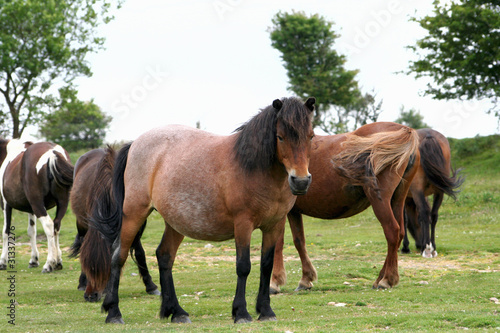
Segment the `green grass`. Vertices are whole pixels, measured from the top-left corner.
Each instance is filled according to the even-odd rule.
[[[174,278],[180,303],[190,314],[192,325],[176,325],[158,318],[160,298],[146,294],[135,265],[129,260],[125,267],[120,285],[120,306],[126,325],[104,325],[105,315],[100,310],[100,304],[84,302],[82,293],[76,289],[80,270],[79,261],[66,257],[76,233],[74,216],[69,210],[62,224],[61,247],[64,253],[64,270],[42,275],[41,270],[47,256],[44,230],[38,225],[40,268],[27,269],[30,250],[26,233],[27,215],[17,212],[13,215],[17,238],[16,255],[16,327],[7,324],[8,284],[6,272],[0,272],[0,331],[27,332],[152,332],[163,331],[190,332],[307,332],[355,331],[440,332],[460,330],[500,332],[500,305],[488,300],[492,297],[500,298],[500,165],[494,162],[500,153],[489,148],[498,146],[497,142],[474,153],[483,158],[477,161],[471,156],[455,161],[456,166],[465,166],[466,181],[456,202],[446,198],[441,210],[437,230],[438,258],[424,259],[417,252],[411,239],[412,254],[399,256],[400,284],[388,291],[370,289],[385,259],[386,244],[381,227],[370,209],[350,219],[328,221],[306,218],[305,222],[308,251],[320,276],[311,291],[294,292],[302,271],[288,229],[285,240],[285,264],[288,274],[288,284],[282,288],[283,293],[271,297],[271,304],[278,318],[277,322],[254,322],[247,325],[234,325],[231,318],[231,304],[236,286],[235,253],[233,241],[212,244],[214,248],[205,248],[206,242],[186,238],[179,250],[174,269]],[[150,216],[143,240],[154,281],[158,282],[158,268],[154,253],[163,233],[163,222],[158,214]],[[259,280],[260,232],[255,230],[252,241],[252,271],[248,279],[247,300],[250,314],[257,318],[254,308]],[[343,307],[333,306],[330,302],[345,303]]]

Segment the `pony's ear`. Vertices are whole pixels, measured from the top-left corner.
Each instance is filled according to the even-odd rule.
[[[281,100],[277,99],[275,100],[274,100],[272,104],[276,111],[278,111],[282,108],[283,104]]]
[[[311,111],[315,110],[314,109],[314,105],[316,101],[317,100],[313,97],[309,97],[305,103],[306,107]]]

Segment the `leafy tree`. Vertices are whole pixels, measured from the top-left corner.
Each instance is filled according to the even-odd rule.
[[[420,114],[420,112],[413,108],[412,108],[407,111],[405,111],[404,106],[400,106],[400,113],[399,117],[394,122],[399,123],[415,129],[426,128],[430,127],[423,121],[423,115]]]
[[[106,132],[108,126],[112,119],[111,117],[104,114],[99,107],[93,101],[85,102],[79,100],[76,95],[78,93],[72,89],[66,88],[60,90],[60,98],[61,102],[59,107],[55,112],[45,115],[44,119],[39,130],[41,135],[49,141],[57,143],[70,151],[74,151],[80,149],[90,149],[97,148],[102,145]]]
[[[56,104],[57,100],[50,92],[52,87],[60,87],[69,86],[76,76],[91,76],[91,71],[88,63],[85,59],[87,54],[95,52],[103,47],[104,39],[97,35],[97,28],[100,24],[109,22],[112,18],[108,15],[111,5],[104,0],[0,0],[0,93],[4,96],[5,103],[0,110],[0,117],[10,117],[11,123],[8,128],[14,138],[19,138],[27,126],[40,120],[43,113]]]
[[[316,14],[309,17],[302,12],[284,13],[278,12],[272,20],[273,25],[269,30],[272,46],[281,52],[281,57],[284,63],[290,83],[289,89],[302,98],[313,96],[317,98],[316,110],[313,124],[328,132],[337,131],[345,125],[345,120],[338,118],[334,122],[331,118],[335,114],[329,109],[334,106],[339,116],[339,110],[344,116],[349,115],[356,105],[362,105],[364,97],[361,93],[356,80],[357,70],[347,70],[343,67],[346,61],[345,56],[338,54],[333,48],[335,41],[339,36],[332,29],[333,23]]]
[[[455,1],[441,5],[439,1],[434,1],[434,15],[412,20],[419,23],[428,32],[427,36],[417,41],[416,45],[409,47],[419,55],[419,59],[410,63],[408,74],[414,73],[417,78],[428,76],[433,80],[427,85],[426,93],[437,99],[477,99],[488,98],[495,102],[494,110],[500,96],[500,2],[496,0],[464,0],[459,2]],[[500,117],[498,109],[494,113]]]

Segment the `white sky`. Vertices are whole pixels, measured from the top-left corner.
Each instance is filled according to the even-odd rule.
[[[279,11],[303,11],[309,14],[318,13],[334,23],[334,30],[341,35],[335,48],[348,57],[346,69],[360,69],[357,79],[365,92],[374,92],[383,103],[379,121],[392,121],[396,119],[401,105],[419,110],[427,124],[449,137],[461,138],[498,133],[496,117],[485,115],[489,102],[454,102],[434,101],[429,97],[422,97],[425,80],[394,73],[407,69],[409,59],[416,59],[405,47],[413,44],[426,33],[415,23],[407,21],[413,14],[420,17],[432,12],[432,0],[353,0],[349,1],[327,0],[308,1],[262,0],[126,0],[122,8],[116,12],[114,21],[102,28],[102,34],[106,39],[106,49],[89,57],[94,76],[78,79],[80,98],[84,100],[91,99],[114,118],[106,141],[132,140],[153,127],[174,123],[194,126],[200,120],[202,129],[221,134],[228,134],[276,98],[294,95],[287,90],[288,80],[278,51],[272,48],[267,30],[271,25],[271,19]]]

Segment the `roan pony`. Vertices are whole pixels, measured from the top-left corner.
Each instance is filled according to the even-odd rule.
[[[310,260],[306,250],[302,214],[323,219],[338,219],[350,217],[363,211],[371,205],[375,214],[382,226],[386,239],[388,248],[385,262],[373,286],[375,288],[387,288],[395,286],[399,282],[398,263],[398,250],[404,235],[404,224],[403,211],[405,199],[419,163],[418,138],[416,131],[403,125],[387,122],[379,122],[365,125],[351,133],[326,136],[316,136],[313,142],[310,164],[310,171],[314,180],[307,194],[298,198],[288,217],[294,243],[302,263],[302,276],[297,290],[311,288],[317,277],[316,271]],[[276,293],[280,291],[280,287],[286,283],[286,273],[283,262],[283,236],[276,246],[274,269],[271,285],[271,292]]]
[[[405,226],[415,240],[416,246],[421,252],[422,257],[431,258],[437,256],[437,250],[435,242],[435,229],[438,218],[438,211],[442,203],[445,193],[456,200],[457,189],[462,185],[464,178],[458,176],[459,170],[453,170],[451,166],[451,156],[449,143],[445,136],[435,130],[429,129],[419,129],[417,132],[419,136],[420,143],[419,148],[421,159],[415,178],[413,179],[405,206]],[[405,233],[402,250],[403,253],[410,253],[408,235]],[[431,210],[426,197],[433,194],[433,204]]]
[[[46,273],[62,269],[62,255],[59,245],[59,233],[62,219],[67,209],[73,178],[73,168],[68,154],[61,146],[46,142],[34,143],[29,142],[23,143],[18,140],[0,140],[0,156],[1,160],[0,175],[0,190],[2,197],[2,206],[4,213],[3,244],[2,253],[0,260],[0,269],[6,269],[8,256],[7,251],[7,240],[10,235],[12,208],[29,214],[28,234],[30,238],[31,250],[31,258],[29,262],[29,267],[39,267],[39,255],[36,244],[36,218],[41,221],[47,238],[48,246],[48,256],[42,272]],[[47,210],[57,205],[56,217],[53,221],[48,214]]]
[[[111,178],[116,155],[115,151],[110,147],[106,149],[95,149],[87,152],[78,159],[75,165],[73,186],[70,197],[71,206],[72,210],[76,217],[77,233],[76,237],[71,249],[71,257],[75,257],[79,255],[82,243],[84,242],[86,237],[101,237],[94,227],[88,233],[89,215],[92,210],[95,197],[95,193],[92,190],[96,183],[103,187],[102,191],[108,191],[111,197]],[[137,264],[141,276],[146,287],[146,292],[153,295],[161,295],[157,287],[153,282],[147,267],[145,253],[140,240],[142,234],[142,230],[138,234],[131,248],[131,256]],[[79,281],[78,290],[85,290],[84,295],[84,299],[91,302],[97,302],[101,297],[103,290],[96,290],[87,280],[85,273],[82,270]],[[107,255],[111,258],[111,249],[112,241],[108,245]],[[102,269],[98,267],[94,269]]]
[[[102,308],[109,313],[105,322],[124,323],[119,309],[118,290],[121,269],[127,258],[129,249],[147,217],[153,210],[157,210],[165,220],[165,232],[156,253],[159,267],[162,303],[160,310],[160,318],[172,317],[172,322],[185,323],[190,322],[189,315],[178,303],[172,276],[172,268],[178,248],[185,236],[197,239],[218,241],[235,238],[237,283],[236,292],[232,307],[232,313],[235,323],[251,322],[252,318],[247,310],[245,295],[246,281],[251,269],[250,254],[251,233],[257,228],[262,231],[261,268],[260,284],[256,305],[259,320],[277,320],[270,304],[269,286],[273,265],[274,249],[278,238],[283,232],[287,213],[292,207],[297,195],[306,194],[312,179],[308,171],[311,142],[314,135],[311,122],[315,99],[310,97],[305,103],[296,98],[276,100],[229,136],[221,136],[182,126],[168,126],[147,132],[131,144],[124,146],[119,152],[115,165],[113,180],[114,201],[98,200],[92,216],[93,226],[112,239],[109,230],[119,230],[120,234],[111,263],[111,270],[92,271],[84,268],[87,278],[98,286],[107,282],[111,274]],[[100,248],[89,243],[90,250]],[[90,259],[100,257],[93,254]]]

